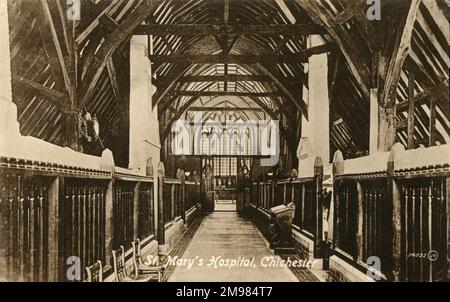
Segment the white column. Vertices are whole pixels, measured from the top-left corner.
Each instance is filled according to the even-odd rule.
[[[157,112],[157,106],[153,111],[152,106],[152,96],[157,89],[152,84],[151,64],[147,55],[148,40],[146,36],[135,36],[131,39],[130,54],[130,118],[129,167],[132,169],[140,170],[145,172],[146,163],[148,158],[152,157],[154,166],[156,167],[160,160],[160,151],[159,126]]]
[[[5,142],[9,141],[11,138],[19,136],[19,125],[17,121],[17,110],[16,106],[12,101],[11,74],[11,61],[10,50],[9,31],[8,20],[7,1],[0,1],[0,38],[2,42],[0,44],[0,119],[0,146],[6,146]]]
[[[328,58],[326,53],[310,56],[307,64],[305,70],[308,74],[308,89],[303,88],[303,96],[308,104],[308,120],[302,116],[302,138],[299,144],[298,156],[302,155],[299,159],[299,175],[305,175],[304,170],[308,171],[306,174],[310,174],[316,156],[320,156],[325,166],[330,162],[329,131],[329,109],[328,78]],[[318,46],[324,43],[318,35],[308,36],[308,48]]]
[[[310,140],[312,144],[312,151],[315,156],[320,156],[325,165],[330,162],[329,139],[329,105],[328,82],[328,57],[327,52],[323,54],[314,55],[309,57],[309,71],[308,75],[309,93],[309,104],[308,111],[310,125],[309,134]],[[323,44],[322,40],[317,34],[309,37],[308,49]]]
[[[370,155],[374,154],[379,151],[378,150],[378,139],[379,123],[378,100],[377,96],[378,92],[378,89],[371,89],[370,92],[370,132],[369,137],[370,135],[369,144],[369,153]]]

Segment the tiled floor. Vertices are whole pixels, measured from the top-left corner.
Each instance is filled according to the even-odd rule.
[[[168,281],[253,281],[257,282],[298,281],[297,277],[288,268],[277,265],[266,267],[262,264],[268,264],[272,260],[276,261],[279,257],[272,254],[259,232],[250,221],[243,219],[235,212],[214,212],[206,217],[195,234],[174,271],[170,276]],[[236,267],[231,267],[226,263],[233,260],[238,262]],[[192,267],[188,264],[189,260],[193,261]],[[217,261],[210,265],[212,259]]]

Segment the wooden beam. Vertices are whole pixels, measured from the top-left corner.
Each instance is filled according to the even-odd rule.
[[[337,15],[336,16],[336,20],[339,24],[343,24],[347,22],[353,17],[353,13],[352,10],[347,8],[348,9],[345,9],[340,13]]]
[[[276,85],[294,106],[304,115],[307,120],[308,118],[308,111],[306,102],[302,99],[302,96],[295,98],[293,94],[291,93],[289,89],[288,90],[283,82],[282,84],[280,79],[281,75],[277,75],[275,69],[270,70],[265,66],[263,64],[259,64],[258,66],[264,73],[269,75],[276,84]]]
[[[225,81],[232,82],[255,81],[260,82],[264,82],[271,81],[271,77],[264,75],[245,75],[230,74],[226,75],[218,75],[196,76],[186,76],[179,79],[178,82],[186,83],[187,82],[221,82]]]
[[[260,108],[240,107],[191,107],[186,111],[195,111],[199,112],[208,111],[246,111],[259,112],[264,111]]]
[[[113,92],[117,99],[121,97],[121,93],[119,84],[118,82],[116,70],[114,64],[112,57],[110,57],[107,61],[107,67],[108,73],[113,91]]]
[[[226,96],[249,97],[280,97],[284,96],[283,93],[279,92],[238,92],[212,91],[175,91],[176,95],[181,96],[204,97],[213,97]]]
[[[370,87],[370,73],[369,66],[371,66],[370,61],[370,56],[367,55],[367,50],[358,46],[344,27],[340,25],[334,16],[326,9],[322,3],[316,0],[294,0],[298,5],[303,8],[310,17],[312,19],[323,24],[327,31],[341,50],[347,62],[349,67],[366,99],[370,98],[368,87]]]
[[[404,61],[408,55],[411,44],[411,39],[417,14],[421,1],[422,0],[412,0],[405,22],[402,28],[399,30],[392,55],[390,59],[389,67],[386,76],[384,87],[381,98],[381,104],[383,107],[391,105],[395,103],[398,82],[401,74]]]
[[[181,65],[176,65],[171,68],[168,74],[164,76],[163,80],[154,84],[158,88],[156,94],[152,98],[152,106],[153,108],[160,103],[169,92],[174,86],[179,78],[181,78],[188,68],[189,68],[190,64],[179,64]]]
[[[122,43],[131,36],[134,29],[150,15],[151,15],[158,5],[160,1],[150,0],[143,0],[108,37],[97,52],[93,61],[85,76],[80,89],[81,100],[80,107],[84,106],[91,97],[95,87],[100,77],[103,72],[109,58]]]
[[[20,76],[13,75],[12,79],[13,82],[32,89],[42,97],[45,99],[54,103],[61,108],[66,108],[68,104],[67,100],[67,95],[61,92],[56,90],[40,84],[33,81]]]
[[[429,129],[429,140],[428,145],[429,147],[434,146],[435,146],[436,142],[436,101],[434,97],[432,95],[430,99],[430,104],[429,108],[430,112]]]
[[[282,24],[260,25],[234,24],[178,24],[166,25],[148,24],[146,25],[139,25],[133,32],[134,35],[166,35],[189,36],[193,36],[202,35],[206,36],[235,35],[272,35],[276,36],[285,35],[300,35],[323,34],[327,32],[320,26],[315,24]]]
[[[50,68],[58,89],[65,89],[69,97],[66,101],[73,103],[75,95],[75,90],[67,68],[65,59],[58,36],[48,3],[46,0],[40,0],[40,10],[35,13],[39,26],[41,36],[50,66]]]
[[[295,54],[278,55],[278,54],[248,55],[200,55],[184,54],[162,55],[154,55],[150,56],[150,61],[156,64],[169,63],[209,64],[247,64],[270,63],[296,63],[307,62],[309,56],[329,52],[333,47],[329,44],[325,44],[320,46],[310,48]]]
[[[113,6],[117,4],[115,1],[107,2],[109,1],[101,1],[97,4],[92,3],[92,0],[90,0],[85,3],[82,3],[86,5],[82,9],[82,17],[80,21],[80,33],[75,41],[77,44],[81,44],[96,28],[100,23],[100,18],[109,11]]]
[[[427,103],[427,98],[430,95],[428,91],[425,90],[420,93],[412,97],[412,102],[415,103],[415,106],[419,106]],[[409,107],[410,102],[408,97],[408,100],[396,104],[396,113],[407,110]]]
[[[415,79],[414,74],[411,70],[409,73],[408,80],[408,106],[407,139],[407,149],[411,149],[415,147],[414,136],[414,122],[415,124],[414,117],[415,108],[414,99],[414,91]]]

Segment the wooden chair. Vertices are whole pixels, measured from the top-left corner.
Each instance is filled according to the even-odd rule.
[[[102,263],[100,260],[88,267],[86,267],[86,273],[87,275],[86,282],[103,282],[103,268]]]
[[[153,278],[157,278],[157,282],[161,282],[164,271],[167,265],[163,265],[159,264],[155,265],[150,265],[143,263],[141,251],[141,244],[139,239],[137,239],[132,243],[133,249],[133,260],[135,277],[138,277],[140,275],[149,275]]]
[[[113,264],[115,279],[118,282],[149,282],[151,279],[151,277],[144,276],[142,275],[135,278],[133,278],[129,277],[126,270],[125,259],[125,254],[124,247],[120,245],[120,248],[112,251],[113,260]]]

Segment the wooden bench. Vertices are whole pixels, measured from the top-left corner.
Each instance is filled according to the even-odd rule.
[[[86,273],[87,275],[86,282],[103,282],[103,268],[102,263],[100,260],[88,267],[86,267]]]
[[[158,282],[161,282],[163,274],[167,264],[163,265],[158,263],[159,264],[145,264],[142,259],[141,248],[141,244],[139,239],[137,239],[132,243],[133,251],[133,260],[135,276],[136,278],[140,275],[146,275],[152,278],[156,278]]]
[[[148,282],[153,278],[143,275],[138,275],[133,278],[129,276],[128,276],[125,263],[125,254],[124,247],[120,245],[120,248],[112,251],[113,261],[113,265],[114,271],[115,281],[120,282]]]

